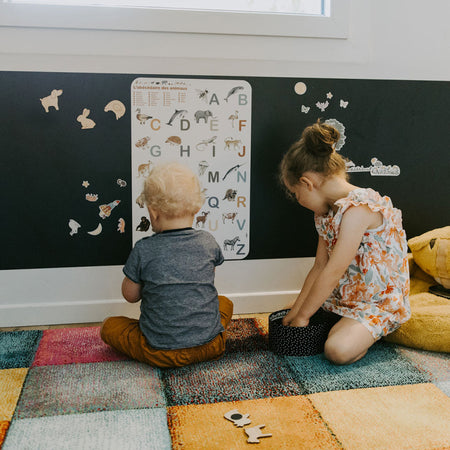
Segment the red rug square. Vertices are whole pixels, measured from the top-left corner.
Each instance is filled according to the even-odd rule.
[[[100,335],[100,327],[83,327],[81,328],[68,328],[44,330],[43,335],[36,353],[32,366],[60,365],[78,363],[90,363],[125,360],[130,359],[126,356],[114,350],[102,341]]]

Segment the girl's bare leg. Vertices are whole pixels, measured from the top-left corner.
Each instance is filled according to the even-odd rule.
[[[325,343],[325,357],[332,362],[336,364],[350,364],[360,359],[366,354],[369,347],[373,345],[376,341],[366,327],[353,319],[343,317],[332,328]]]

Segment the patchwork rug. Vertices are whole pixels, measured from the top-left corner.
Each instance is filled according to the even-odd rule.
[[[115,352],[101,341],[98,327],[68,328],[0,333],[0,445],[2,449],[247,449],[252,428],[259,448],[282,449],[450,449],[450,355],[414,350],[383,342],[376,343],[363,359],[349,366],[333,366],[321,355],[297,357],[275,355],[268,350],[267,323],[259,319],[234,319],[228,330],[227,351],[222,359],[175,369],[157,369],[135,361]],[[223,416],[231,411],[236,419],[248,415],[249,424],[238,426]],[[271,436],[257,438],[263,433]]]

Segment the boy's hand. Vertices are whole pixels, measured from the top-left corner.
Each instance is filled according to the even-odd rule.
[[[122,294],[125,299],[126,300],[130,303],[134,303],[138,302],[141,298],[141,292],[142,286],[139,284],[134,282],[127,277],[124,277],[124,279],[122,283]]]

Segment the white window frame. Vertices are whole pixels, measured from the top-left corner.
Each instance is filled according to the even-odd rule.
[[[244,35],[306,37],[345,39],[348,37],[349,0],[331,0],[330,17],[268,13],[182,10],[151,8],[45,5],[10,3],[0,0],[0,26],[76,29],[144,31]]]

